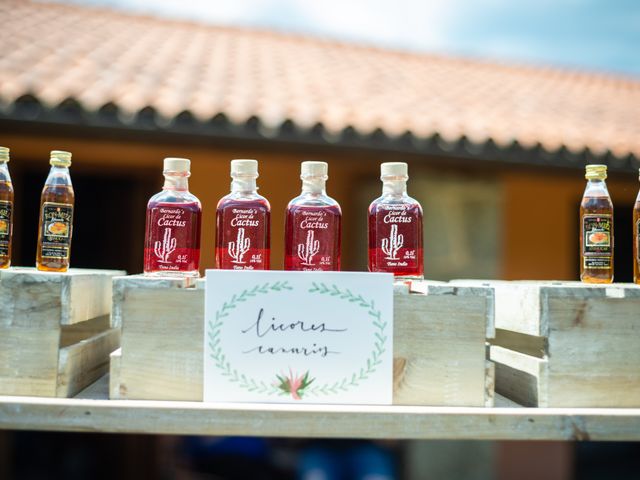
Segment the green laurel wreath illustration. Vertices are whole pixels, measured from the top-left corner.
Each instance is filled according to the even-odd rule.
[[[281,282],[265,283],[235,294],[218,309],[215,314],[215,320],[209,320],[208,343],[211,351],[210,355],[215,365],[230,382],[237,383],[239,387],[250,392],[271,395],[282,395],[283,393],[277,385],[270,385],[263,381],[248,377],[233,367],[224,354],[220,345],[220,335],[224,320],[237,305],[257,296],[294,289],[287,281]],[[374,299],[367,301],[361,294],[356,295],[348,289],[340,289],[334,284],[329,286],[321,282],[312,282],[312,286],[307,292],[335,297],[348,302],[356,304],[367,311],[375,328],[375,338],[374,347],[364,366],[357,371],[335,382],[318,385],[308,390],[306,394],[323,395],[328,395],[346,391],[359,385],[362,381],[367,380],[382,362],[381,357],[386,350],[386,344],[388,337],[385,332],[388,323],[381,320],[381,311],[375,308]]]

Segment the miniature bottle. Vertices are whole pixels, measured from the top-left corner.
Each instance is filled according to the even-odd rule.
[[[607,177],[607,167],[603,165],[587,165],[585,177],[587,180],[587,184],[580,207],[580,250],[581,254],[580,277],[583,282],[590,283],[613,283],[614,251],[614,232],[613,205],[609,195],[605,181]]]
[[[633,251],[634,273],[634,281],[636,284],[640,284],[640,189],[635,202],[633,213]],[[640,171],[639,173],[639,180],[640,178]]]
[[[302,193],[288,204],[286,213],[285,228],[285,270],[310,271],[340,271],[341,227],[341,208],[335,200],[326,195],[325,187],[328,168],[327,162],[307,161],[301,164]]]
[[[222,198],[218,204],[216,214],[216,267],[222,269],[245,270],[270,270],[270,206],[268,200],[257,193],[256,180],[258,176],[258,161],[249,159],[231,160],[231,193]]]
[[[417,201],[407,195],[408,168],[406,163],[392,162],[381,164],[381,179],[383,183],[382,196],[372,202],[368,211],[369,221],[369,272],[386,272],[393,273],[395,277],[412,278],[423,278],[423,214],[421,206]]]
[[[36,260],[36,266],[39,271],[62,272],[67,271],[69,267],[73,225],[74,202],[75,198],[69,171],[71,163],[71,153],[63,151],[51,151],[50,161],[51,168],[41,195],[41,203],[39,221],[39,230]]]
[[[200,201],[188,191],[188,179],[190,175],[190,160],[181,158],[165,158],[163,173],[165,180],[163,189],[149,200],[147,208],[144,259],[144,274],[148,276],[166,276],[199,277],[201,214],[202,210]]]
[[[14,193],[8,168],[9,156],[9,149],[5,147],[0,147],[0,269],[10,268],[11,260],[13,220],[13,211]]]

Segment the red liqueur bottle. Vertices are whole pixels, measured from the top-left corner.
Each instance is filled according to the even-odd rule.
[[[369,226],[368,230],[369,242],[369,272],[386,272],[393,273],[395,277],[414,278],[423,278],[423,213],[420,204],[415,200],[407,195],[408,168],[406,163],[393,162],[381,164],[381,179],[383,183],[382,196],[372,202],[369,208]]]
[[[216,267],[222,269],[245,270],[268,270],[270,266],[270,206],[268,200],[257,193],[258,161],[250,159],[231,160],[231,193],[222,198],[218,203],[216,215]]]
[[[190,175],[190,160],[181,158],[165,158],[163,171],[165,182],[162,191],[151,198],[148,203],[147,209],[144,260],[144,274],[150,276],[172,276],[199,277],[201,214],[201,202],[188,191],[188,179]]]
[[[341,230],[341,210],[339,204],[333,199],[326,195],[325,186],[328,175],[328,166],[326,162],[308,161],[301,164],[302,193],[288,204],[285,223],[285,270],[304,271],[340,271]]]

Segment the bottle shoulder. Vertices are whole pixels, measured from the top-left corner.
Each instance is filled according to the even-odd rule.
[[[417,200],[407,195],[383,195],[372,201],[369,207],[369,212],[374,213],[380,210],[385,210],[401,207],[408,210],[416,210],[422,215],[422,206]]]
[[[341,213],[341,209],[339,203],[334,199],[326,195],[307,194],[303,193],[290,201],[286,209],[309,208],[325,208],[332,207],[336,210]]]
[[[222,209],[235,207],[240,208],[261,208],[269,212],[271,208],[269,201],[264,197],[254,192],[248,194],[243,192],[232,192],[220,199],[217,205],[217,210],[222,210]]]
[[[148,206],[152,206],[163,203],[178,204],[195,204],[201,208],[201,202],[196,196],[187,191],[164,190],[157,193],[151,197],[148,203]]]

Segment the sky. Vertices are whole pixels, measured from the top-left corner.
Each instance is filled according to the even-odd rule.
[[[108,6],[122,10],[209,23],[264,28],[397,49],[494,60],[506,62],[556,66],[573,69],[608,72],[640,78],[640,0],[314,0],[58,0],[68,3]]]

